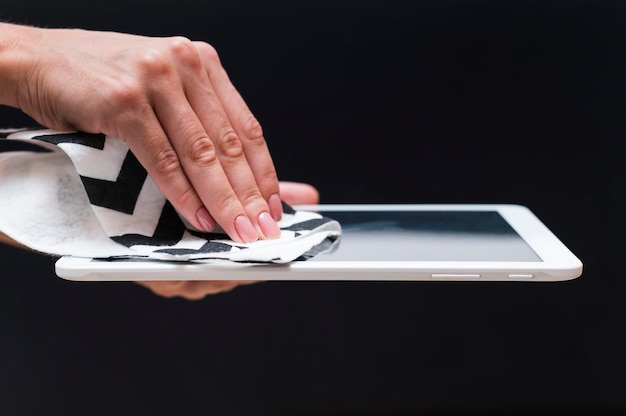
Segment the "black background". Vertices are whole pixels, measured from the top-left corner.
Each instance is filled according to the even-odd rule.
[[[304,181],[318,186],[323,203],[519,203],[530,207],[586,265],[581,279],[562,283],[278,282],[256,284],[194,302],[161,298],[133,283],[71,283],[54,276],[53,259],[8,247],[1,247],[0,312],[0,413],[4,415],[60,414],[365,415],[392,414],[626,414],[626,284],[623,271],[625,223],[624,177],[626,88],[626,3],[618,1],[339,0],[293,1],[61,1],[8,0],[0,7],[0,19],[47,26],[73,26],[157,35],[182,35],[215,45],[231,78],[263,125],[281,179]],[[1,108],[0,126],[17,127],[32,123],[15,110]]]

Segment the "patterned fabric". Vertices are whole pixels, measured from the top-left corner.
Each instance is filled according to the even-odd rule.
[[[52,254],[94,257],[135,257],[182,261],[211,261],[216,259],[244,262],[264,262],[281,263],[297,260],[305,260],[317,254],[331,249],[340,237],[341,229],[337,222],[313,212],[295,210],[283,202],[284,218],[278,223],[282,237],[272,240],[262,240],[249,244],[236,243],[220,230],[212,233],[200,232],[183,220],[158,189],[124,142],[109,136],[76,132],[64,133],[48,130],[0,130],[0,199],[16,203],[0,205],[0,231],[33,249]],[[46,223],[38,216],[53,217],[56,211],[55,219]],[[100,230],[94,229],[94,219]],[[24,214],[20,221],[20,213],[23,208]],[[84,210],[86,204],[91,210]]]

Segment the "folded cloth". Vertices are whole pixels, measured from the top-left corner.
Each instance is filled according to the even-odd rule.
[[[283,202],[283,219],[277,223],[282,232],[279,238],[246,244],[233,242],[221,229],[211,233],[199,231],[182,219],[156,186],[122,140],[100,134],[25,129],[21,130],[0,130],[0,231],[31,249],[47,254],[100,258],[134,257],[173,261],[219,261],[284,263],[296,260],[305,260],[319,253],[331,250],[340,238],[341,228],[338,222],[314,212],[295,210]]]

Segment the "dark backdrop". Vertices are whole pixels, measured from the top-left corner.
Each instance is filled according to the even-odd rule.
[[[317,185],[324,203],[388,202],[393,203],[519,203],[529,206],[582,260],[586,268],[581,279],[559,283],[489,283],[277,282],[256,284],[194,302],[160,298],[132,283],[69,283],[54,276],[53,259],[7,247],[1,247],[0,312],[0,414],[27,415],[47,413],[100,415],[175,414],[256,415],[451,414],[609,414],[626,412],[626,284],[623,271],[625,219],[624,184],[626,85],[626,3],[619,1],[338,0],[294,1],[61,1],[6,0],[0,9],[0,19],[47,26],[75,26],[158,35],[180,34],[214,44],[235,84],[263,124],[281,179],[305,181]],[[0,126],[9,127],[31,123],[17,112],[6,108],[0,111]]]

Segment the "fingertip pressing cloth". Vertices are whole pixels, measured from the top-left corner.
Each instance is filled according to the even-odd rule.
[[[319,253],[331,250],[340,239],[341,229],[339,222],[314,212],[295,210],[283,202],[283,218],[278,224],[282,234],[278,239],[261,240],[248,244],[236,243],[220,230],[211,233],[201,232],[182,219],[156,186],[122,140],[100,134],[27,129],[23,130],[0,130],[0,231],[27,247],[43,253],[95,258],[145,258],[157,260],[206,262],[219,261],[274,263],[285,263],[297,260],[305,260]]]

